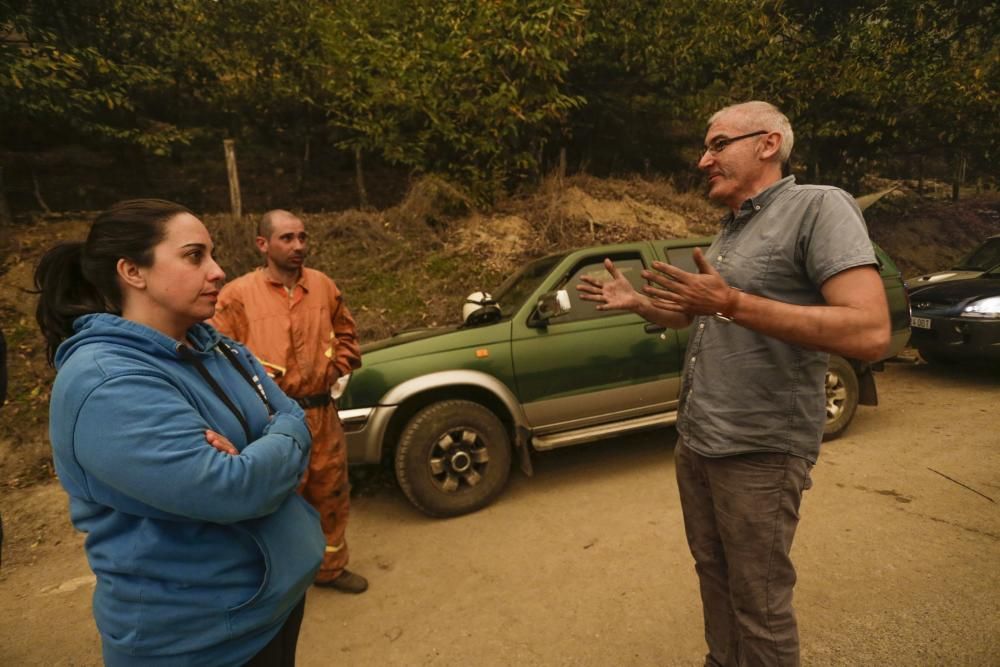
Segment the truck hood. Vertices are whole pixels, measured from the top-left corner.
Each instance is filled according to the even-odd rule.
[[[412,329],[396,333],[389,337],[368,343],[362,344],[361,349],[363,355],[415,341],[442,335],[459,330],[462,328],[458,325],[452,325],[452,326]]]
[[[480,345],[486,345],[509,340],[511,328],[511,319],[505,319],[498,322],[477,327],[465,327],[458,325],[413,330],[402,332],[391,337],[362,345],[362,353],[365,367],[396,359],[436,353],[451,349],[465,348]]]

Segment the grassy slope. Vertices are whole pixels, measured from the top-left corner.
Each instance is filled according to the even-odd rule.
[[[330,274],[344,290],[364,340],[375,340],[402,329],[459,321],[462,297],[474,290],[495,287],[507,273],[527,259],[574,246],[653,237],[711,234],[719,212],[697,195],[675,193],[666,181],[602,180],[580,175],[562,183],[552,180],[532,194],[509,198],[490,212],[475,212],[461,195],[433,178],[418,182],[401,205],[385,211],[349,211],[333,214],[303,214],[312,237],[311,265]],[[0,488],[23,486],[52,476],[46,433],[48,393],[52,378],[33,316],[34,297],[27,293],[34,265],[43,250],[59,240],[83,238],[89,221],[76,219],[43,221],[2,231],[0,246],[0,318],[9,343],[10,395],[0,421]],[[906,191],[887,197],[868,213],[872,235],[896,260],[905,276],[945,268],[987,235],[1000,232],[1000,198],[970,199],[956,206],[937,200],[927,200]],[[220,260],[230,276],[238,275],[259,263],[252,244],[253,224],[234,225],[223,214],[203,217],[216,239]]]

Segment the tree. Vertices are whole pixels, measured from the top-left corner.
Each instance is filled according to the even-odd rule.
[[[917,155],[949,159],[958,154],[984,159],[996,145],[996,129],[998,68],[996,39],[989,26],[996,24],[997,10],[991,3],[940,1],[915,3],[907,0],[858,0],[836,5],[803,0],[785,3],[776,34],[755,60],[736,69],[732,77],[733,87],[775,101],[789,113],[802,140],[796,154],[804,156],[814,180],[828,180],[857,190],[861,176],[901,156],[908,160]]]
[[[761,0],[677,0],[667,3],[648,0],[589,0],[585,48],[573,64],[569,77],[570,89],[587,100],[587,105],[576,110],[572,118],[572,133],[578,140],[577,150],[585,160],[615,170],[635,170],[650,164],[662,170],[677,171],[690,168],[695,147],[701,143],[706,111],[717,109],[721,101],[731,98],[731,71],[749,61],[769,41],[768,24],[774,12],[769,7],[775,3]]]
[[[155,42],[142,27],[148,23],[153,3],[145,1],[110,0],[81,4],[44,0],[8,2],[8,19],[0,31],[0,113],[6,119],[0,141],[6,146],[17,149],[33,148],[77,139],[132,144],[153,152],[162,152],[175,143],[189,141],[190,133],[156,115],[156,110],[141,103],[143,93],[169,85],[170,81],[155,62]]]
[[[569,60],[581,43],[584,12],[580,2],[554,2],[543,0],[498,0],[483,3],[393,2],[370,0],[342,6],[331,16],[325,38],[333,75],[329,81],[331,123],[347,134],[341,145],[379,153],[386,160],[422,171],[441,172],[470,187],[479,198],[487,199],[537,170],[539,152],[553,129],[564,122],[568,111],[582,104],[582,98],[565,93],[564,79]]]
[[[598,172],[654,170],[692,174],[706,117],[722,105],[756,98],[772,100],[789,114],[797,131],[795,158],[809,167],[809,178],[853,187],[869,171],[903,172],[922,162],[996,172],[1000,67],[996,4],[981,0],[848,0],[838,3],[803,0],[492,0],[472,4],[455,0],[214,0],[85,0],[0,0],[0,160],[29,164],[42,152],[77,144],[141,167],[188,144],[218,150],[223,137],[241,141],[241,156],[292,152],[300,157],[299,181],[309,157],[328,149],[353,158],[362,185],[362,156],[369,155],[413,171],[442,173],[484,201],[534,179],[562,148]],[[6,169],[7,180],[26,169]]]

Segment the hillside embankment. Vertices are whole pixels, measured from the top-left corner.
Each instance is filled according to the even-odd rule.
[[[477,210],[469,199],[443,181],[429,177],[416,182],[399,205],[383,210],[302,213],[312,237],[309,264],[332,275],[344,291],[357,320],[362,340],[374,340],[403,329],[459,321],[463,296],[471,292],[496,287],[506,275],[528,259],[567,248],[600,243],[713,234],[722,212],[698,193],[678,193],[668,180],[600,179],[581,174],[567,179],[550,178],[535,192],[502,200],[490,211]],[[44,216],[3,230],[0,239],[0,320],[8,340],[10,377],[9,397],[0,421],[0,492],[53,478],[46,432],[48,394],[53,376],[33,317],[35,298],[30,292],[34,267],[43,250],[58,242],[83,238],[93,213]],[[995,193],[968,196],[956,204],[934,195],[918,195],[906,184],[901,184],[866,212],[872,237],[894,258],[905,277],[947,268],[985,237],[1000,232],[1000,197]],[[212,232],[220,262],[230,276],[237,276],[259,263],[253,244],[254,224],[250,218],[237,225],[223,214],[204,214],[203,218]],[[882,190],[891,184],[873,179],[868,191]]]

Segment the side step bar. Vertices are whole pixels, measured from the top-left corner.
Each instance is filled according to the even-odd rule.
[[[653,428],[669,426],[675,424],[677,419],[677,411],[672,411],[620,421],[542,436],[534,435],[531,440],[533,446],[536,450],[543,451],[597,440]]]

